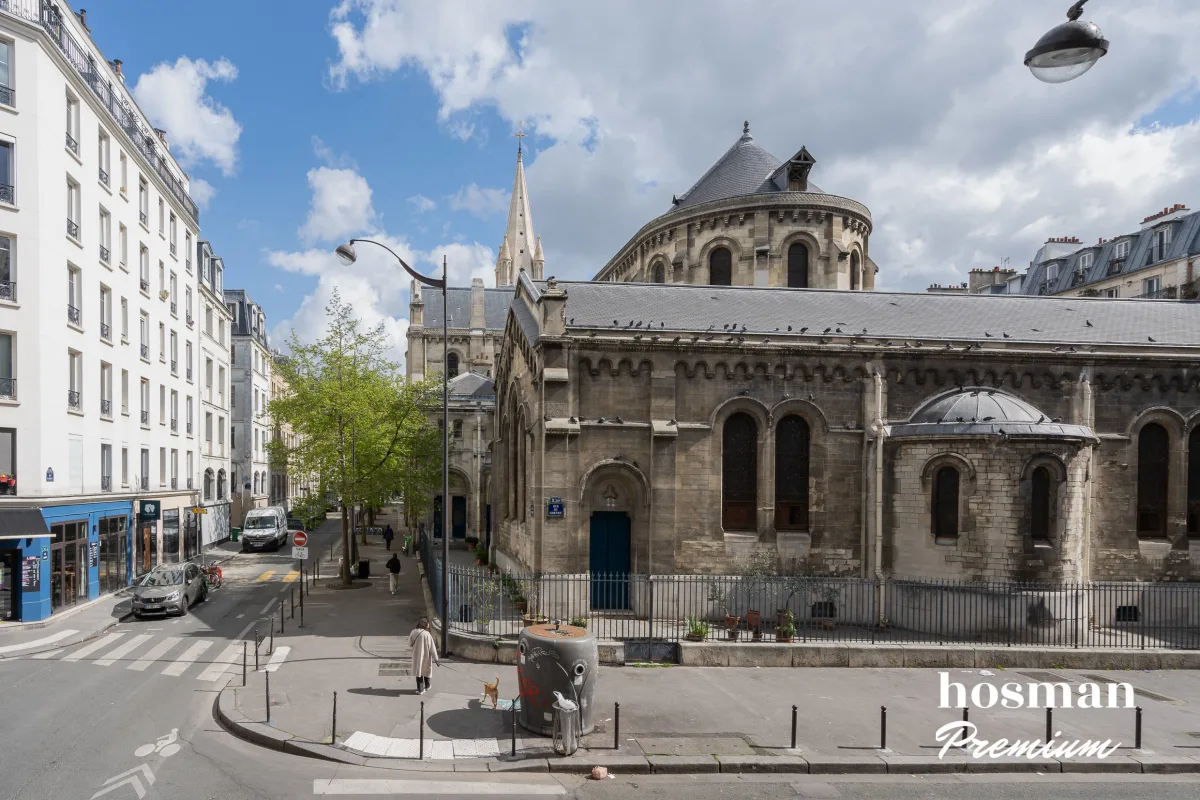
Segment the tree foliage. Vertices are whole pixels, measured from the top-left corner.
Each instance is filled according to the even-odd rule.
[[[288,385],[288,392],[268,404],[273,421],[291,426],[299,443],[290,449],[281,441],[271,443],[272,456],[283,456],[294,471],[320,476],[320,483],[342,503],[343,554],[351,553],[347,510],[356,506],[379,507],[399,496],[408,508],[420,510],[436,488],[441,468],[440,434],[428,421],[424,411],[440,389],[428,382],[406,383],[397,364],[386,359],[387,340],[382,324],[366,331],[348,303],[343,303],[336,289],[326,309],[327,325],[325,335],[313,344],[302,344],[293,330],[290,345],[291,355],[277,365]],[[343,558],[342,581],[350,583],[350,558]]]

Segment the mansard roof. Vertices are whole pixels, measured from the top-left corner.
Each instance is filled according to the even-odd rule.
[[[507,316],[508,308],[514,289],[510,287],[484,288],[484,303],[485,329],[499,331],[503,330]],[[471,323],[472,289],[468,287],[449,287],[447,291],[447,307],[449,314],[449,328],[468,329]],[[428,329],[442,327],[442,306],[440,294],[437,290],[427,290],[423,293],[424,307],[424,327]]]

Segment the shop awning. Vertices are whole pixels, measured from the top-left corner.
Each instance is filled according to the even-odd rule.
[[[39,508],[0,508],[0,540],[31,538],[50,538],[51,534]]]

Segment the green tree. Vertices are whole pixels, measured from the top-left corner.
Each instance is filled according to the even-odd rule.
[[[406,383],[397,365],[386,358],[387,339],[382,324],[366,331],[349,303],[343,303],[336,289],[326,309],[327,325],[325,335],[313,344],[302,344],[293,330],[290,343],[291,355],[278,364],[289,391],[269,403],[268,411],[276,423],[290,424],[299,443],[291,449],[282,441],[271,442],[272,455],[285,456],[297,472],[317,475],[342,505],[343,584],[351,584],[351,522],[348,511],[358,505],[377,508],[398,497],[416,505],[434,491],[441,468],[440,435],[423,410],[439,394],[439,387],[428,382]]]

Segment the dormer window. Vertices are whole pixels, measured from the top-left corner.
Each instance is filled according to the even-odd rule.
[[[1171,243],[1171,232],[1172,228],[1168,225],[1154,231],[1152,235],[1150,251],[1148,258],[1149,263],[1161,261],[1165,259],[1168,245]]]
[[[1086,270],[1092,266],[1094,259],[1094,252],[1090,250],[1080,254],[1077,263],[1077,268],[1080,270]]]
[[[1123,239],[1123,240],[1116,242],[1113,249],[1113,260],[1119,260],[1127,257],[1130,249],[1130,239]]]
[[[788,163],[787,180],[787,191],[808,191],[808,175],[815,163],[814,159],[804,146]]]
[[[1048,264],[1046,270],[1046,280],[1048,283],[1052,283],[1057,280],[1058,274],[1058,263]]]

